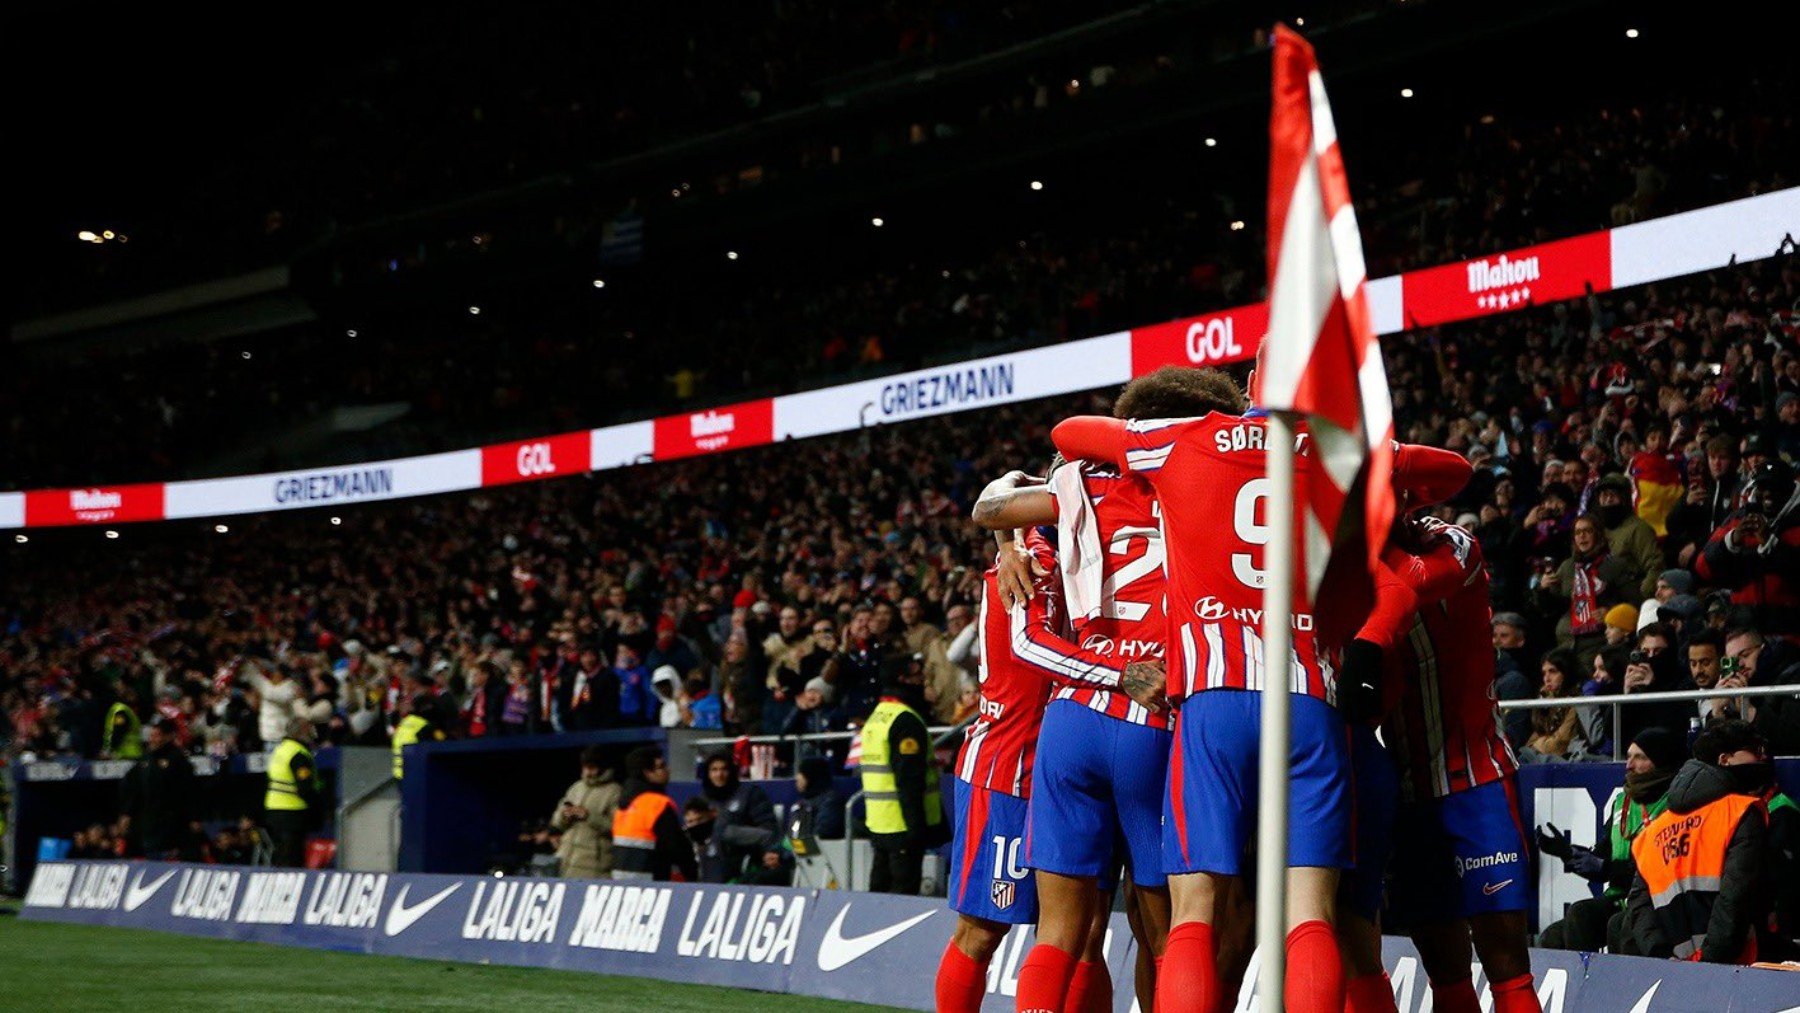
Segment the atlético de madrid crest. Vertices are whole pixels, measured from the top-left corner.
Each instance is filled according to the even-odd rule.
[[[1006,910],[1014,903],[1016,895],[1016,885],[1013,881],[1001,879],[994,879],[991,883],[990,895],[994,906],[1000,910]]]

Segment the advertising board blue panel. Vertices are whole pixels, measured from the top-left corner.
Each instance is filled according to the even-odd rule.
[[[134,927],[212,937],[449,961],[547,967],[853,1000],[921,1010],[932,1008],[934,970],[956,919],[940,902],[925,898],[757,887],[292,870],[136,862],[47,862],[39,864],[21,913],[27,919]],[[1712,967],[1632,958],[1535,951],[1534,968],[1547,1013],[1655,1013],[1703,1009],[1711,1013],[1783,1010],[1800,1002],[1800,977],[1777,971]],[[1424,1013],[1430,993],[1409,942],[1389,938],[1384,951],[1402,1013]],[[1031,932],[1023,927],[1010,935],[990,968],[988,1010],[1010,1010]],[[1115,916],[1107,954],[1115,981],[1128,983],[1135,954],[1122,916]],[[1134,1009],[1133,998],[1121,988],[1115,1006],[1120,1013]],[[1249,1010],[1247,989],[1238,1009]]]

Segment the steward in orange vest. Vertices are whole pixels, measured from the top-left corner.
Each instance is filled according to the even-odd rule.
[[[1641,955],[1728,964],[1750,964],[1757,959],[1755,928],[1766,912],[1770,891],[1765,881],[1768,813],[1762,798],[1738,792],[1727,767],[1697,759],[1688,761],[1677,774],[1668,794],[1668,809],[1644,826],[1631,845],[1636,872],[1625,915],[1625,931]]]
[[[691,883],[699,878],[696,857],[675,804],[664,791],[671,775],[660,749],[647,745],[631,752],[626,759],[627,777],[612,826],[613,878],[667,881],[678,877]]]

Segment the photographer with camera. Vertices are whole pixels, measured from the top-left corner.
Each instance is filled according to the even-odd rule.
[[[1793,469],[1784,461],[1764,458],[1750,473],[1737,514],[1714,534],[1695,564],[1702,581],[1731,591],[1733,603],[1753,608],[1758,628],[1766,634],[1785,637],[1800,634],[1800,512]]]

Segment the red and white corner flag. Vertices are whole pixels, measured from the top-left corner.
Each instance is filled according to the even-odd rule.
[[[1268,238],[1269,323],[1257,373],[1258,401],[1265,408],[1305,415],[1318,468],[1310,473],[1303,516],[1307,601],[1317,601],[1328,570],[1364,581],[1381,554],[1395,507],[1391,487],[1393,417],[1385,369],[1367,306],[1365,262],[1334,123],[1313,48],[1286,25],[1275,27]]]

